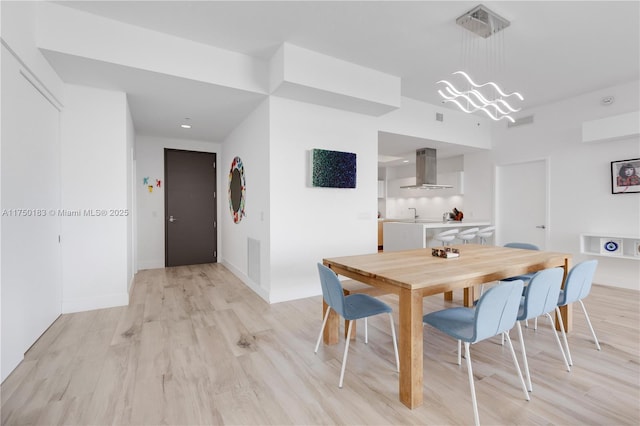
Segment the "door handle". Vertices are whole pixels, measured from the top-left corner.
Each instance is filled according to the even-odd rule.
[[[177,219],[175,219],[171,214],[169,217],[169,222],[172,222],[170,223],[177,221]]]
[[[546,226],[544,225],[537,225],[536,228],[542,229],[546,229]]]

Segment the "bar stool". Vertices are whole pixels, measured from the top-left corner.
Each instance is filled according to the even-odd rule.
[[[457,238],[463,241],[463,244],[468,244],[471,239],[472,241],[475,237],[476,238],[478,231],[479,233],[479,228],[477,227],[473,227],[475,228],[471,228],[461,231],[457,236]]]
[[[433,238],[436,240],[441,241],[443,246],[447,245],[453,240],[454,240],[459,232],[459,229],[452,229],[440,233],[435,235]]]
[[[489,226],[478,231],[477,236],[480,240],[480,244],[486,244],[486,242],[487,238],[491,237],[493,234],[496,228],[496,226]]]

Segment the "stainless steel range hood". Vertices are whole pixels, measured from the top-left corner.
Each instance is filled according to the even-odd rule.
[[[431,148],[424,148],[416,150],[416,185],[402,186],[400,188],[419,189],[441,189],[452,188],[452,185],[438,185],[436,181],[437,179],[437,169],[436,150]]]

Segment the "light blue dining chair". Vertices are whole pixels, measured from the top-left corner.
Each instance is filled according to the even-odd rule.
[[[514,248],[532,250],[539,250],[539,247],[535,245],[527,243],[511,242],[512,243],[507,243],[503,246],[509,248]],[[526,285],[534,274],[535,273],[528,273],[530,274],[525,274],[513,277],[505,278],[500,281],[509,281],[522,280],[525,285]],[[480,295],[482,295],[484,291],[485,284],[481,284],[480,289]],[[537,329],[537,321],[534,328]]]
[[[553,268],[540,271],[534,274],[528,284],[524,289],[524,295],[521,300],[516,324],[521,345],[521,349],[523,360],[523,367],[527,384],[528,390],[532,392],[532,385],[522,330],[520,323],[522,321],[544,315],[548,318],[567,370],[571,371],[552,318],[550,314],[556,309],[558,297],[560,293],[564,272],[563,268]]]
[[[533,244],[527,243],[515,242],[505,243],[504,247],[531,250],[540,250],[538,246]],[[535,273],[535,272],[502,279],[504,281],[523,280],[525,287]],[[534,329],[537,330],[537,317],[534,317]],[[524,322],[528,328],[528,320]]]
[[[474,308],[456,307],[442,310],[424,315],[423,322],[432,326],[458,340],[458,365],[461,365],[460,350],[460,343],[464,342],[465,354],[474,413],[475,424],[479,426],[479,418],[470,353],[470,345],[497,335],[504,333],[510,349],[513,361],[517,371],[526,400],[530,399],[517,359],[512,343],[507,332],[515,326],[524,282],[519,281],[502,282],[488,290],[482,295]]]
[[[597,260],[589,260],[577,264],[571,269],[567,275],[565,282],[564,287],[560,292],[556,309],[557,317],[559,321],[564,342],[569,365],[573,365],[562,317],[559,308],[574,302],[579,302],[584,313],[589,328],[594,339],[597,350],[601,350],[599,343],[583,302],[581,300],[589,295],[592,285],[593,279],[597,265]]]
[[[341,283],[337,276],[330,268],[318,263],[318,268],[322,289],[323,297],[328,306],[318,338],[314,352],[317,353],[328,318],[331,308],[349,322],[340,376],[339,383],[339,388],[342,388],[353,322],[358,319],[365,319],[365,331],[367,326],[366,321],[367,317],[373,316],[378,314],[385,313],[389,315],[396,362],[397,371],[399,371],[399,358],[394,324],[391,307],[380,300],[366,294],[353,294],[345,297]]]
[[[512,242],[510,243],[506,243],[503,247],[531,250],[540,250],[538,246],[528,243]],[[524,274],[504,279],[502,280],[505,281],[522,280],[526,284],[531,278],[535,273],[527,273],[529,274]]]

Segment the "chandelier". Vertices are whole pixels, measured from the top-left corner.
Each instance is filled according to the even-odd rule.
[[[493,120],[498,121],[504,119],[514,122],[510,114],[521,110],[512,106],[510,102],[523,101],[522,95],[517,92],[505,92],[493,81],[477,82],[465,71],[460,70],[452,73],[452,78],[440,80],[436,83],[442,85],[438,92],[445,102],[450,102],[456,105],[465,113],[483,112]],[[490,73],[494,73],[504,60],[503,49],[504,40],[501,31],[510,25],[509,21],[501,17],[482,5],[479,5],[456,19],[456,23],[469,31],[463,31],[463,64],[468,71],[472,66],[473,59],[484,59],[484,64]],[[485,58],[480,58],[482,47],[486,48],[487,52]],[[484,39],[479,41],[478,36]]]

